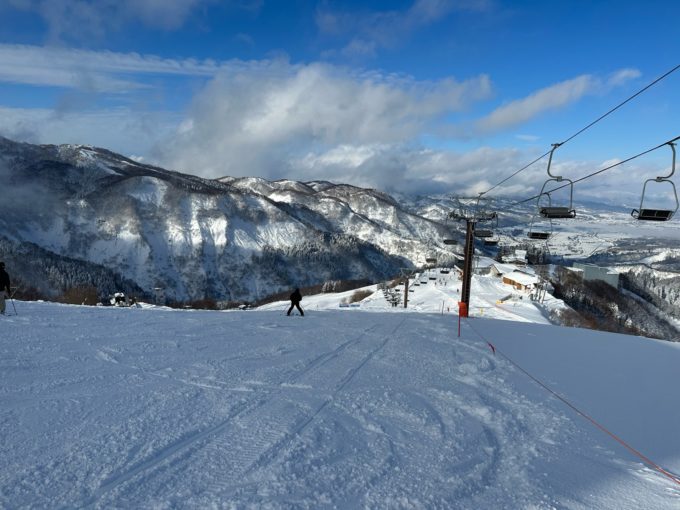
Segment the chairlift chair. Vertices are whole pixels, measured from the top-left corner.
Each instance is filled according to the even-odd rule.
[[[493,232],[492,230],[484,229],[475,229],[474,234],[475,237],[480,238],[489,238],[493,237]]]
[[[676,150],[675,152],[675,142],[668,142],[672,150],[672,164],[671,173],[666,176],[661,176],[649,179],[644,182],[640,205],[639,209],[632,209],[631,216],[637,220],[654,221],[667,221],[671,219],[680,206],[675,185],[669,178],[675,173]],[[656,182],[668,182],[672,187],[676,204],[675,209],[655,209],[643,207],[645,196],[646,187],[648,183],[653,181]]]
[[[550,231],[544,230],[540,230],[534,229],[534,225],[537,213],[534,213],[531,220],[530,227],[529,231],[527,235],[529,239],[536,240],[545,240],[549,239],[552,234],[553,230],[552,223],[552,219],[548,217],[550,224]],[[539,212],[541,210],[540,205],[540,199],[542,195],[547,195],[549,202],[549,208],[551,201],[550,194],[543,192],[539,196],[537,200],[537,208]]]
[[[544,193],[546,186],[552,181],[560,183],[564,181],[568,183],[569,189],[569,202],[568,206],[554,206],[550,204],[546,207],[539,207],[539,212],[543,217],[551,219],[570,219],[575,217],[576,213],[573,207],[573,189],[574,185],[572,180],[559,176],[553,175],[550,170],[552,160],[554,151],[562,144],[557,143],[552,145],[552,149],[550,153],[547,170],[549,178],[544,183],[538,198],[540,201],[540,196]]]
[[[440,272],[442,274],[449,274],[450,272],[450,270],[448,269],[441,269]]]
[[[554,219],[570,219],[575,217],[575,210],[571,209],[568,207],[558,207],[545,207],[541,208],[540,212],[544,217]]]
[[[425,261],[428,264],[436,264],[437,259],[429,257],[430,258],[426,258]]]
[[[458,242],[454,239],[444,239],[443,242],[446,245],[456,245],[457,243]]]
[[[485,193],[480,193],[477,198],[477,201],[474,210],[474,214],[473,218],[475,222],[485,222],[495,220],[497,224],[497,213],[489,208],[489,203],[487,198],[483,196]]]
[[[530,231],[528,234],[528,238],[534,240],[548,240],[551,235],[551,233],[547,232],[538,232]]]
[[[497,246],[499,241],[497,240],[499,239],[485,239],[484,242],[484,246]]]

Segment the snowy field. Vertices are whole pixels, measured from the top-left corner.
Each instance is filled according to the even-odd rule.
[[[261,508],[662,509],[680,508],[680,486],[651,467],[546,391],[506,359],[505,355],[671,473],[680,474],[680,409],[676,392],[680,384],[680,345],[627,336],[478,317],[463,323],[462,336],[458,339],[456,315],[400,310],[380,311],[377,301],[362,308],[324,310],[319,298],[303,299],[306,317],[286,317],[282,310],[230,312],[103,308],[17,302],[18,316],[0,317],[0,508]],[[499,349],[495,356],[480,334]]]

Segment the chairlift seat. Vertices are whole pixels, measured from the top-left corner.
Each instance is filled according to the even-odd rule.
[[[541,240],[546,240],[552,235],[548,232],[529,232],[528,234],[528,238],[530,239]]]
[[[485,240],[484,243],[485,246],[495,246],[498,244],[498,240]]]
[[[639,209],[641,210],[634,209],[631,213],[634,219],[649,221],[666,221],[670,220],[673,216],[675,211],[671,210],[649,209]]]
[[[446,245],[456,245],[457,243],[458,242],[454,239],[444,239],[443,242]]]
[[[490,230],[475,230],[474,235],[479,238],[488,238],[493,236],[493,232]]]
[[[547,207],[542,207],[540,210],[540,214],[546,218],[557,219],[564,219],[575,218],[576,214],[574,209],[570,209],[567,207],[561,207],[549,206]]]
[[[435,264],[437,260],[436,258],[427,258],[425,259],[426,263],[431,264]]]
[[[448,274],[451,272],[447,269],[443,269],[439,271],[441,272],[439,273],[444,274]]]
[[[428,278],[430,279],[428,280],[436,280],[437,278],[432,276]]]

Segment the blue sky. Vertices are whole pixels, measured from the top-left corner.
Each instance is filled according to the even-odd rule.
[[[673,2],[434,0],[382,1],[152,0],[0,0],[0,134],[18,140],[42,143],[75,143],[96,145],[181,171],[211,177],[227,175],[306,180],[323,179],[402,192],[470,193],[484,190],[566,138],[679,63],[677,33],[680,4]],[[615,113],[555,152],[555,169],[566,177],[576,178],[680,135],[679,70]],[[671,149],[664,148],[580,186],[579,197],[635,202],[643,180],[669,168]],[[523,173],[496,192],[521,196],[541,187],[546,161]]]

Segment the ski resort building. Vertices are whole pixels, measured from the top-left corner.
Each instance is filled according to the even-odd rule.
[[[523,291],[529,291],[533,289],[539,281],[539,278],[521,271],[512,271],[514,272],[507,273],[502,276],[502,280],[504,284],[512,285],[515,289]]]

